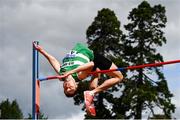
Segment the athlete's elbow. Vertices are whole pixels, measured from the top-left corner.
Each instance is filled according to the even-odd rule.
[[[124,77],[123,76],[122,74],[118,76],[117,79],[117,83],[118,83],[122,82]]]
[[[124,78],[124,77],[121,73],[120,79],[123,80]]]
[[[90,85],[89,89],[92,90],[98,87],[94,85]]]

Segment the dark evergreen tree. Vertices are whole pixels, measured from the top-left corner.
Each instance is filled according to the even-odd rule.
[[[111,57],[113,55],[117,55],[119,56],[120,51],[121,53],[120,49],[121,43],[120,45],[120,40],[122,36],[122,32],[120,29],[120,23],[117,18],[114,12],[114,11],[111,10],[107,8],[101,9],[103,10],[98,11],[98,15],[97,16],[92,23],[88,28],[86,33],[87,35],[88,43],[90,48],[94,51],[104,55],[109,55],[109,53]]]
[[[49,117],[45,116],[45,114],[40,111],[39,116],[38,114],[38,119],[40,119],[47,120],[48,118]],[[32,116],[29,112],[27,120],[28,119],[32,119]]]
[[[19,106],[16,100],[12,101],[12,104],[8,99],[6,100],[1,102],[0,105],[1,114],[0,118],[3,119],[22,119],[23,118],[23,114],[20,108],[19,107]]]
[[[120,23],[115,14],[114,11],[111,10],[107,8],[103,8],[102,10],[98,11],[98,15],[97,16],[89,27],[88,26],[87,33],[87,37],[89,46],[93,51],[103,55],[110,59],[114,62],[119,66],[122,66],[121,52],[121,48],[122,46],[120,41],[123,37],[122,31],[120,29]],[[96,118],[107,118],[105,119],[111,118],[115,118],[114,114],[112,111],[115,97],[114,99],[114,97],[112,93],[115,91],[118,91],[121,86],[121,84],[117,85],[119,86],[115,86],[106,91],[105,91],[101,93],[97,96],[97,100],[95,102],[96,110],[97,114]],[[104,81],[105,80],[109,79],[109,77],[104,75],[101,75],[101,77],[99,81],[99,84],[102,84]],[[120,116],[123,116],[121,111],[120,113],[119,111]],[[110,107],[110,108],[107,107],[111,106]],[[116,61],[118,60],[119,62]]]
[[[163,57],[157,51],[156,47],[162,46],[166,41],[163,31],[161,29],[165,27],[166,19],[165,12],[165,8],[160,5],[156,5],[152,7],[144,0],[138,7],[133,9],[127,18],[132,21],[129,24],[125,25],[125,29],[129,31],[129,33],[126,38],[119,29],[120,23],[117,19],[113,11],[109,9],[103,9],[99,11],[97,16],[94,21],[87,30],[87,36],[89,47],[94,50],[94,51],[104,55],[110,59],[116,64],[120,67],[124,66],[133,65],[156,62],[163,62]],[[171,99],[172,95],[168,88],[166,80],[159,66],[154,68],[142,69],[138,69],[132,72],[126,79],[125,87],[121,84],[101,93],[97,97],[97,101],[95,101],[95,105],[97,110],[97,116],[94,118],[136,118],[140,119],[143,117],[141,115],[143,111],[149,109],[154,117],[155,119],[156,114],[153,108],[158,107],[164,111],[163,117],[171,118],[171,113],[174,112],[175,106],[171,103]],[[74,98],[75,100],[75,104],[79,104],[83,102],[82,90],[83,91],[88,89],[88,82],[82,82],[80,85],[79,95],[78,93]],[[149,73],[155,73],[157,76],[157,80],[153,80],[149,78]],[[118,96],[120,97],[115,97],[113,93],[115,90],[122,94]],[[106,76],[100,78],[100,85],[108,77]],[[110,105],[111,107],[109,110],[106,105]],[[86,118],[93,118],[91,117],[86,115]],[[125,72],[123,75],[126,76]]]
[[[87,42],[89,46],[89,48],[93,50],[93,51],[103,55],[115,62],[118,66],[122,66],[121,55],[120,57],[121,50],[119,49],[123,46],[121,46],[120,39],[123,37],[122,32],[120,29],[120,23],[117,18],[114,12],[114,11],[111,10],[107,8],[103,8],[102,10],[98,11],[98,15],[95,18],[91,25],[88,27],[87,32]],[[121,84],[118,85],[113,87],[97,95],[95,102],[96,109],[97,115],[95,118],[114,118],[114,114],[111,109],[113,108],[108,108],[108,105],[112,107],[113,99],[114,98],[112,93],[115,91],[118,91],[119,87],[121,87]],[[78,94],[74,97],[75,103],[75,104],[79,104],[83,102],[83,96],[82,91],[87,90],[89,86],[87,82],[81,82],[79,85],[80,90],[79,88]],[[108,76],[102,75],[99,81],[99,84],[103,84],[101,83],[105,81],[104,80],[108,79]],[[84,116],[87,118],[93,118],[87,115]],[[123,115],[118,115],[121,116]]]
[[[129,23],[124,27],[129,33],[126,40],[123,41],[123,43],[126,47],[122,50],[125,55],[124,59],[131,65],[135,65],[149,63],[159,62],[163,62],[163,58],[161,54],[157,52],[157,47],[159,47],[166,43],[166,39],[162,30],[165,26],[167,19],[165,13],[165,7],[160,5],[156,5],[152,7],[150,5],[147,1],[143,1],[138,7],[133,9],[130,13],[128,17]],[[171,97],[173,97],[172,93],[169,91],[168,87],[167,82],[161,70],[161,67],[155,67],[153,68],[143,69],[139,69],[132,71],[132,76],[130,76],[125,88],[124,94],[125,96],[124,101],[128,101],[131,103],[130,112],[129,116],[125,117],[132,117],[136,119],[141,119],[143,110],[149,109],[155,115],[154,107],[158,107],[163,110],[164,114],[167,118],[171,118],[171,113],[175,111],[175,106],[171,102]],[[153,80],[149,78],[150,73],[157,74],[157,80]]]

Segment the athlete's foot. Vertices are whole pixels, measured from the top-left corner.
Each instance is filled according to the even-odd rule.
[[[93,100],[94,96],[93,93],[90,92],[92,91],[84,91],[84,95],[85,105],[89,105],[87,106],[91,105],[92,102],[93,104]]]
[[[92,116],[96,116],[96,113],[93,101],[94,95],[91,91],[85,91],[84,93],[84,97],[86,109],[88,114]]]
[[[86,106],[86,110],[88,114],[88,115],[92,116],[96,116],[96,112],[94,104],[89,105],[91,106]]]

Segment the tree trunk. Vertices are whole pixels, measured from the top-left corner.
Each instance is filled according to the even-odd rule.
[[[135,119],[141,119],[142,115],[141,116],[142,110],[143,102],[142,98],[138,95],[137,99],[137,103],[136,110]],[[137,82],[137,88],[138,90],[142,88],[141,87],[143,84],[143,69],[140,69],[139,72],[139,78]]]

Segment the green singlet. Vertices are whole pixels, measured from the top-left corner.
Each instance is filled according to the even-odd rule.
[[[81,65],[82,65],[91,61],[94,59],[93,51],[92,51],[83,44],[79,43],[77,43],[73,49],[68,53],[66,55],[63,59],[62,63],[63,61],[63,63],[60,69],[59,73],[62,74],[67,71],[69,71],[74,69]],[[79,81],[77,73],[73,73],[72,76],[75,80],[77,82]]]

